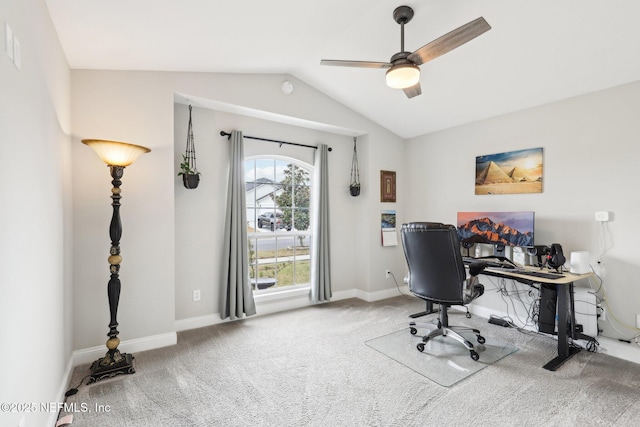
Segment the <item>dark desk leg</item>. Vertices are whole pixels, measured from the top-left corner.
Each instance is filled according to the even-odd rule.
[[[551,371],[555,371],[567,360],[580,351],[579,347],[570,345],[570,338],[573,338],[575,329],[574,301],[573,296],[573,283],[566,285],[560,285],[556,286],[558,301],[558,306],[557,310],[558,316],[558,356],[543,366],[544,368]]]
[[[433,309],[433,302],[431,301],[426,301],[426,311],[421,312],[409,315],[410,318],[416,318],[437,312]]]

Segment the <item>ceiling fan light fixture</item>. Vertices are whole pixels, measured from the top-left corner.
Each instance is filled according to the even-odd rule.
[[[405,51],[404,36],[404,26],[411,21],[414,15],[413,9],[407,5],[397,7],[393,13],[393,20],[400,25],[400,51],[393,55],[388,62],[381,62],[354,60],[321,60],[320,64],[325,65],[367,68],[387,69],[386,76],[386,83],[389,87],[403,90],[407,98],[412,98],[421,94],[420,77],[420,71],[418,67],[455,49],[479,36],[492,28],[484,18],[480,17],[461,26],[430,42],[413,52]]]
[[[386,73],[386,82],[389,87],[396,89],[404,89],[413,86],[419,82],[420,76],[420,68],[414,64],[409,63],[407,64],[399,64],[391,67]]]

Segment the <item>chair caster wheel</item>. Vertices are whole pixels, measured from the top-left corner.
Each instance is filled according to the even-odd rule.
[[[410,332],[412,335],[416,335],[417,333],[417,329],[414,327],[410,327]]]
[[[483,336],[479,335],[478,334],[477,339],[478,343],[483,344],[484,344],[486,340],[485,339]]]
[[[418,351],[423,352],[425,348],[425,347],[424,343],[421,343],[417,344],[417,347]]]
[[[478,361],[479,359],[479,354],[474,350],[470,350],[470,356],[474,361]]]

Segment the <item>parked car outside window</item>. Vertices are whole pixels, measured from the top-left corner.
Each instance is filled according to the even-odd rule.
[[[277,211],[275,212],[267,212],[259,216],[257,220],[258,228],[262,228],[266,227],[273,231],[277,229],[281,229],[285,228],[282,212]]]

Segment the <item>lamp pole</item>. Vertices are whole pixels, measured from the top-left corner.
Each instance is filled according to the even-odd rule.
[[[122,260],[120,253],[120,239],[122,235],[122,222],[120,218],[121,180],[124,170],[124,166],[109,165],[112,179],[111,197],[113,210],[109,227],[109,236],[111,240],[111,248],[109,252],[109,269],[111,276],[107,285],[107,296],[109,300],[109,313],[111,317],[107,343],[107,352],[105,356],[95,361],[91,366],[91,375],[89,383],[120,374],[132,374],[136,371],[133,365],[133,355],[119,352],[118,347],[120,341],[118,327],[118,304],[120,300],[120,264]]]
[[[120,264],[122,260],[120,253],[120,241],[122,233],[122,224],[120,214],[121,186],[124,167],[120,166],[109,165],[113,186],[111,195],[113,211],[109,229],[109,233],[111,241],[110,255],[108,259],[110,266],[110,279],[107,286],[107,291],[110,314],[110,319],[108,337],[106,344],[107,350],[105,356],[92,363],[89,383],[120,374],[131,374],[136,372],[133,364],[133,355],[119,352],[118,346],[120,342],[118,329],[117,314],[121,288],[121,283],[119,276]]]
[[[139,155],[150,151],[148,148],[122,142],[98,140],[83,140],[82,142],[92,147],[109,167],[112,180],[111,198],[113,211],[109,229],[109,233],[111,241],[110,254],[108,258],[110,273],[110,278],[107,285],[107,292],[110,315],[108,338],[106,343],[107,351],[105,356],[93,362],[91,366],[91,373],[88,383],[115,376],[119,374],[132,374],[136,372],[133,363],[133,355],[119,352],[118,346],[120,343],[117,318],[117,314],[121,288],[121,282],[119,276],[120,265],[122,261],[120,253],[120,241],[122,234],[122,224],[120,214],[121,187],[124,168],[132,163]]]

